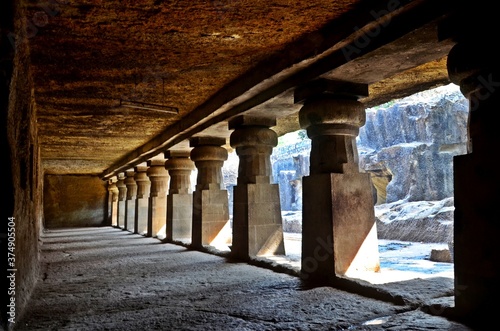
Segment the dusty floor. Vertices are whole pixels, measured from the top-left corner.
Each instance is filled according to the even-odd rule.
[[[472,330],[444,317],[453,305],[453,279],[439,276],[382,284],[370,284],[363,281],[346,280],[344,284],[351,292],[342,291],[329,286],[315,287],[306,286],[291,272],[277,272],[272,270],[274,263],[259,268],[259,260],[248,263],[231,261],[222,256],[191,250],[182,245],[166,244],[157,239],[147,238],[111,227],[97,228],[82,228],[46,231],[42,237],[42,273],[29,307],[17,324],[16,330],[218,330]]]

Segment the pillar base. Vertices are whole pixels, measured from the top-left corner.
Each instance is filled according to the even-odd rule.
[[[157,237],[161,239],[165,238],[166,234],[166,219],[167,213],[166,209],[167,205],[166,196],[161,197],[150,197],[148,207],[148,223],[146,237]]]
[[[212,245],[227,244],[230,239],[231,233],[227,231],[229,229],[228,225],[229,219],[229,208],[228,195],[226,190],[214,189],[209,189],[205,190],[198,190],[193,192],[193,213],[192,236],[192,247],[202,247],[206,245]]]
[[[231,249],[233,256],[242,259],[247,259],[253,256],[278,255],[285,255],[282,220],[281,213],[279,193],[279,188],[277,184],[259,183],[255,184],[239,184],[234,187],[233,237]]]
[[[191,242],[192,228],[192,207],[193,195],[185,193],[176,193],[167,195],[167,209],[166,232],[166,242],[177,241]]]
[[[366,271],[378,272],[380,268],[376,227],[370,178],[370,174],[360,173],[332,173],[330,174],[316,174],[303,178],[303,220],[302,243],[302,264],[301,275],[304,280],[322,282],[329,282],[335,279],[337,275]]]

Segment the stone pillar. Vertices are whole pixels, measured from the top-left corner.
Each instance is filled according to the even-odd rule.
[[[500,54],[494,41],[497,37],[496,9],[488,2],[464,7],[462,12],[440,28],[441,38],[451,38],[457,42],[448,55],[447,69],[450,80],[460,86],[461,91],[469,101],[468,133],[469,137],[468,154],[454,156],[454,240],[455,308],[457,317],[466,323],[479,329],[489,329],[496,321],[496,316],[492,312],[492,305],[500,296],[500,247],[497,242],[500,235],[498,204],[500,200],[500,174],[494,155],[500,145],[499,125],[500,121]]]
[[[232,254],[239,259],[247,259],[252,256],[275,255],[285,255],[279,189],[278,184],[271,184],[272,167],[270,158],[273,149],[277,144],[277,134],[269,128],[276,125],[275,119],[265,118],[259,118],[243,115],[230,120],[228,129],[234,129],[230,137],[230,145],[236,149],[239,161],[237,184],[234,188],[233,213],[233,223]]]
[[[163,239],[165,236],[167,208],[167,190],[169,182],[169,176],[168,172],[165,168],[165,159],[152,159],[146,162],[148,166],[147,175],[151,181],[149,200],[148,209],[147,237],[157,237]]]
[[[359,172],[356,138],[360,127],[365,124],[365,110],[363,104],[356,100],[359,96],[368,96],[368,85],[319,79],[295,90],[295,103],[305,101],[299,113],[299,121],[302,128],[306,130],[311,141],[310,164],[310,175],[303,178],[303,219],[302,242],[302,261],[301,274],[304,280],[327,282],[334,280],[337,275],[344,275],[349,272],[366,271],[379,271],[380,267],[379,263],[378,244],[370,174]]]
[[[191,150],[190,157],[198,170],[196,188],[193,193],[192,238],[192,247],[200,247],[207,245],[226,244],[230,238],[229,209],[228,194],[223,185],[222,168],[224,162],[228,157],[228,153],[226,149],[220,146],[225,145],[225,138],[211,137],[195,137],[190,140],[190,146],[194,148]]]
[[[164,156],[168,159],[165,163],[165,168],[169,171],[170,179],[169,191],[167,197],[167,212],[166,241],[176,241],[191,242],[192,228],[192,220],[193,196],[191,190],[191,182],[190,177],[191,173],[194,168],[194,163],[189,159],[190,151],[167,151]]]
[[[118,201],[119,191],[117,185],[116,186],[117,179],[118,178],[114,177],[108,181],[108,193],[109,191],[108,197],[109,197],[108,201],[108,205],[109,211],[108,210],[110,220],[109,223],[112,226],[116,227],[119,224],[117,223],[118,217]]]
[[[122,228],[123,230],[125,222],[126,200],[127,188],[124,182],[125,178],[125,174],[121,172],[118,176],[118,180],[116,184],[119,191],[118,199],[117,212],[117,227]]]
[[[138,166],[134,168],[135,172],[134,179],[137,185],[137,191],[135,207],[134,233],[144,235],[147,233],[148,217],[148,211],[150,188],[150,181],[146,173],[148,168],[144,165],[145,166]]]
[[[137,185],[134,179],[135,174],[134,170],[128,170],[125,172],[126,176],[124,182],[127,188],[126,200],[125,215],[125,220],[124,229],[133,232],[134,230],[135,215],[136,203]]]

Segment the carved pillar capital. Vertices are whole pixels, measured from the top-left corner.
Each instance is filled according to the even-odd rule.
[[[359,132],[359,128],[365,124],[365,109],[363,104],[357,100],[360,96],[368,96],[368,86],[364,84],[358,84],[347,82],[320,79],[295,89],[295,103],[303,102],[303,106],[299,112],[299,122],[302,128],[307,130],[308,137],[312,139],[310,174],[359,172],[356,138]]]
[[[146,174],[151,182],[150,191],[150,197],[166,196],[169,178],[170,178],[168,172],[165,168],[165,159],[152,159],[147,161],[148,168]]]
[[[140,199],[148,196],[148,195],[150,188],[150,181],[148,176],[147,175],[147,171],[148,167],[146,166],[138,166],[134,168],[135,172],[134,179],[137,185],[137,198]]]
[[[116,184],[118,180],[117,176],[114,176],[108,180],[108,184],[107,188],[109,193],[111,197],[111,201],[115,202],[116,201],[118,200],[118,196],[119,192],[118,188]]]
[[[177,194],[190,193],[191,182],[190,179],[191,173],[195,168],[194,163],[189,157],[191,152],[177,151],[168,151],[164,153],[167,160],[165,163],[165,167],[168,171],[170,176],[170,181],[169,194]]]
[[[127,200],[131,200],[136,198],[137,190],[137,185],[134,179],[135,174],[135,170],[127,170],[125,174],[126,174],[126,177],[124,181],[125,184],[127,189],[126,198]]]
[[[234,129],[230,137],[230,144],[235,150],[240,159],[238,171],[238,184],[253,183],[270,183],[271,169],[270,157],[273,149],[278,144],[278,138],[276,133],[270,127],[275,126],[276,122],[274,118],[257,118],[244,115],[235,118],[229,122],[229,129]]]
[[[222,169],[224,162],[228,157],[228,153],[225,148],[221,147],[226,142],[224,138],[212,137],[195,137],[190,140],[190,145],[192,148],[190,155],[191,160],[194,161],[195,165],[198,170],[196,190],[209,189],[211,185],[221,189],[223,184],[222,175]]]
[[[120,173],[118,176],[118,179],[116,185],[119,191],[118,199],[119,201],[123,201],[126,199],[127,189],[127,188],[124,182],[125,178],[126,178],[124,173]]]

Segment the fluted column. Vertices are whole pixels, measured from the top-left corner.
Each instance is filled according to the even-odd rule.
[[[167,199],[167,216],[166,241],[173,241],[192,242],[192,220],[193,196],[191,190],[191,173],[194,168],[194,164],[189,157],[190,151],[167,151],[164,157],[168,159],[165,163],[165,168],[169,171],[170,179],[170,184]]]
[[[376,225],[373,204],[370,175],[359,171],[356,137],[360,128],[365,122],[365,110],[363,104],[356,100],[361,96],[367,96],[369,90],[366,85],[320,79],[295,90],[295,102],[305,102],[299,113],[299,121],[302,128],[306,130],[311,141],[310,164],[310,176],[303,177],[303,208],[302,259],[301,274],[303,279],[322,282],[334,280],[337,275],[343,275],[349,272],[368,271],[380,271]]]
[[[124,173],[119,173],[118,175],[118,179],[116,184],[119,191],[117,209],[117,227],[124,228],[125,222],[126,200],[127,188],[124,182],[125,178],[126,178]]]
[[[126,177],[124,181],[127,188],[126,198],[125,217],[125,221],[124,228],[129,231],[134,232],[135,213],[136,203],[137,185],[134,179],[135,174],[134,170],[127,170],[125,173]]]
[[[447,63],[448,74],[451,81],[459,86],[463,94],[469,101],[468,136],[468,154],[454,156],[454,244],[455,304],[456,316],[479,330],[488,329],[497,322],[491,308],[500,295],[500,248],[498,244],[500,233],[498,206],[500,199],[500,172],[493,156],[500,145],[500,137],[498,128],[500,123],[500,53],[496,44],[498,27],[497,12],[494,2],[480,1],[461,8],[457,5],[457,14],[446,21],[440,28],[440,38],[452,38],[456,43],[449,53]]]
[[[147,237],[157,237],[161,239],[165,238],[167,207],[167,192],[169,181],[169,176],[168,172],[165,168],[165,159],[152,159],[146,162],[148,167],[147,174],[151,183],[150,189],[148,209]]]
[[[108,181],[108,206],[109,222],[108,224],[112,226],[117,226],[118,212],[118,198],[119,192],[118,188],[116,184],[117,180],[118,180],[116,176],[114,177]]]
[[[190,157],[198,170],[196,188],[193,193],[192,242],[192,247],[201,247],[205,245],[227,244],[231,234],[229,222],[229,206],[227,190],[223,189],[222,167],[228,156],[227,150],[221,146],[225,144],[225,138],[211,137],[195,137],[190,140],[191,151]]]
[[[147,165],[141,165],[134,168],[135,172],[134,179],[137,185],[137,191],[135,207],[134,233],[137,233],[143,235],[147,234],[148,214],[148,209],[150,189],[150,181],[147,175]]]
[[[244,115],[232,119],[229,123],[229,129],[234,129],[230,137],[230,145],[236,149],[239,161],[237,184],[234,188],[232,253],[236,258],[245,259],[253,256],[272,255],[285,255],[279,191],[279,185],[271,183],[272,170],[270,157],[273,149],[277,144],[277,134],[269,128],[276,125],[275,119],[265,118],[258,118]]]

